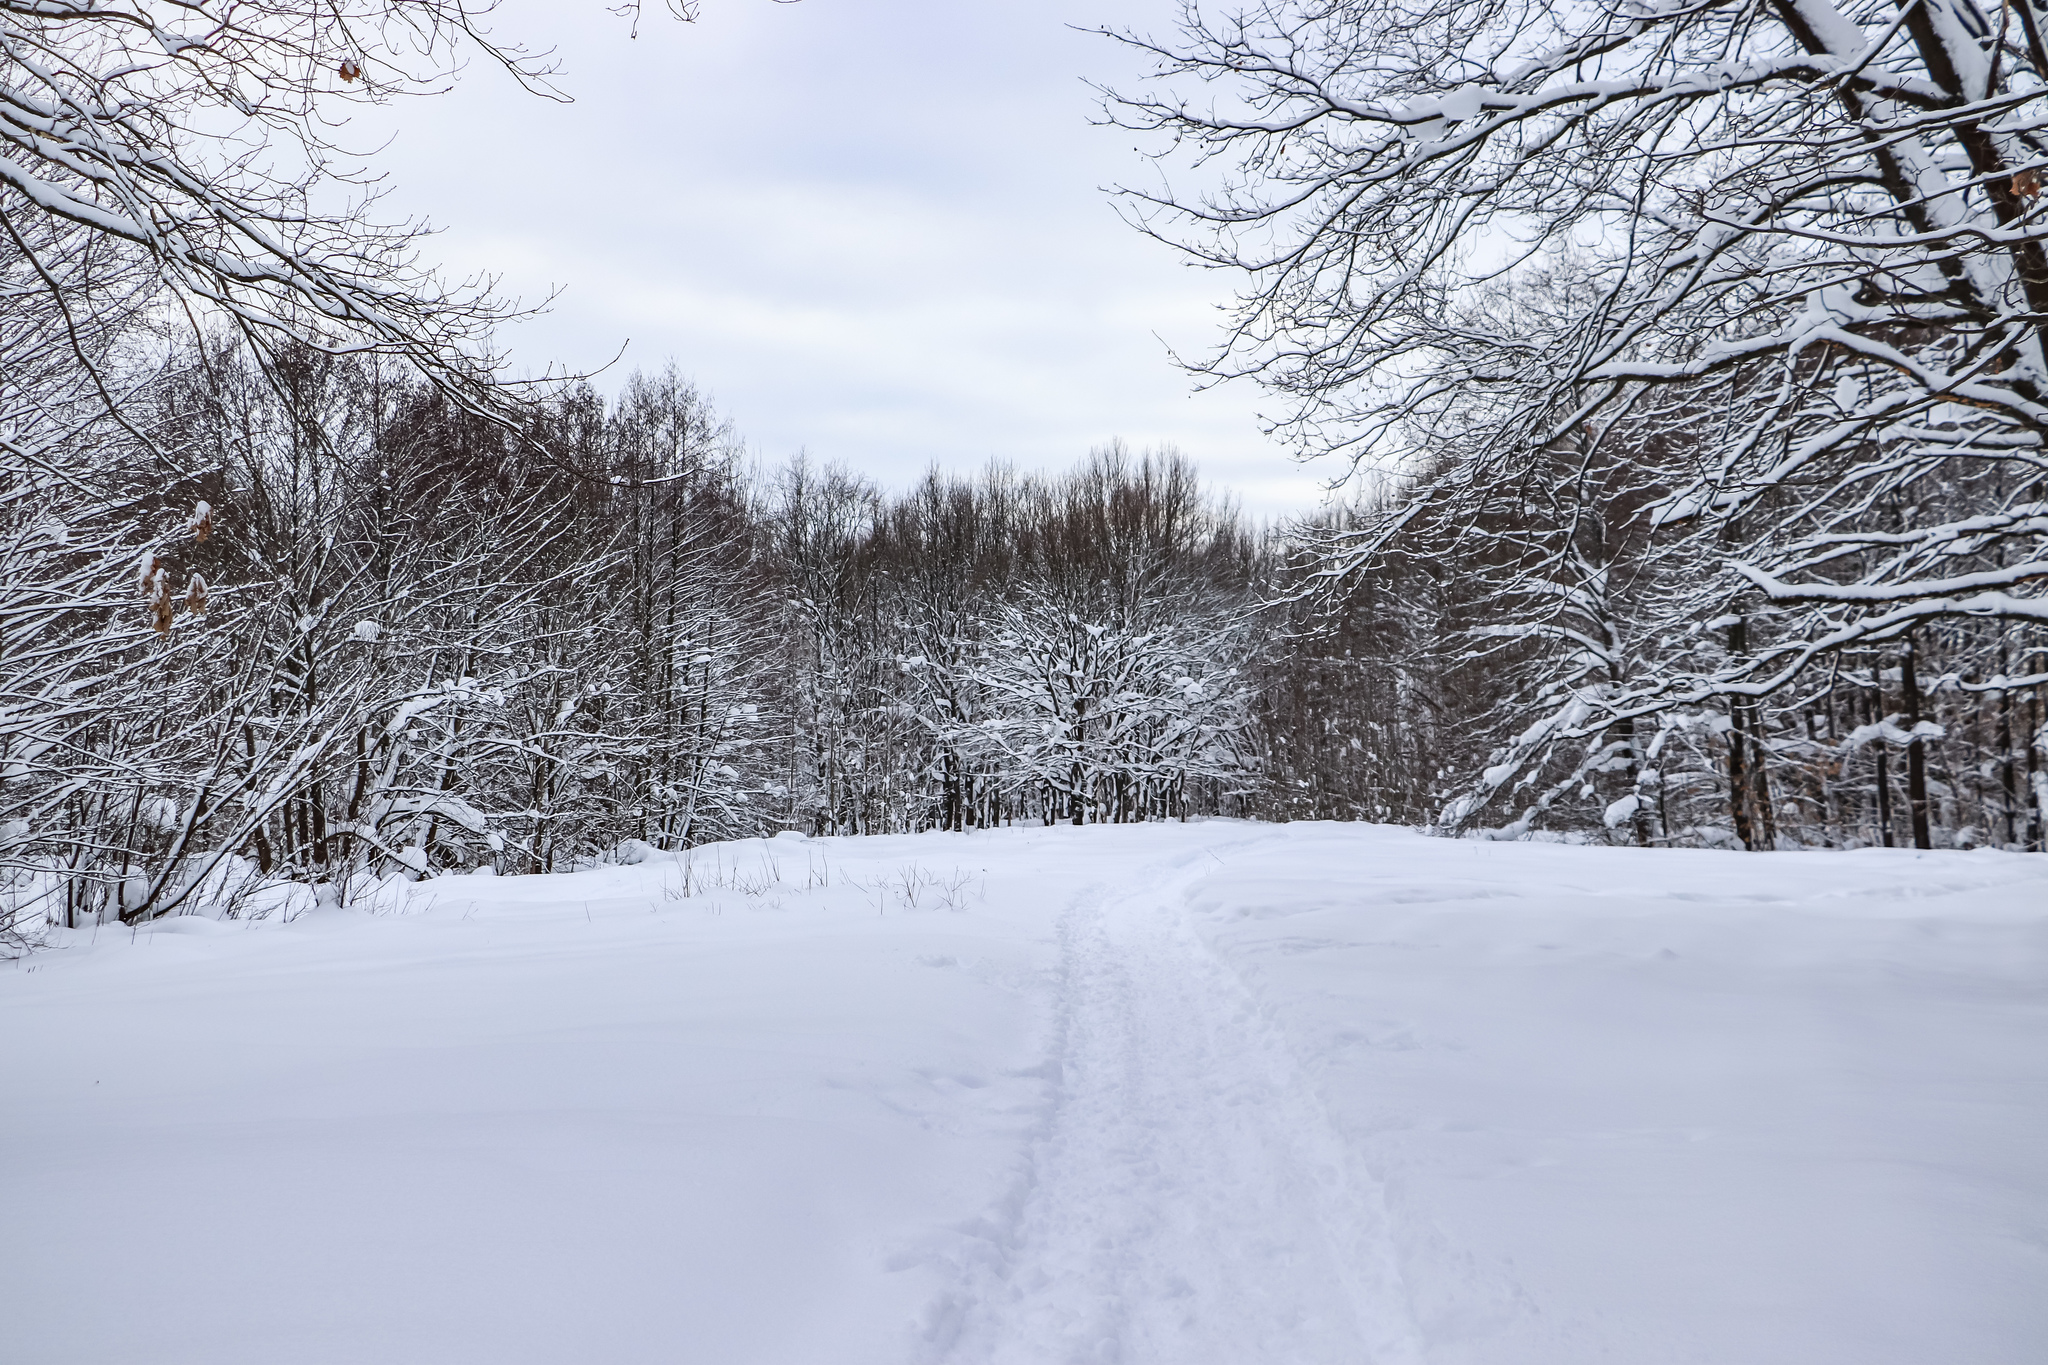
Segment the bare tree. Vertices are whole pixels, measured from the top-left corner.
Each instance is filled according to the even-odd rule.
[[[1561,729],[1583,738],[1632,717],[1781,692],[1829,656],[1893,641],[1937,619],[1996,619],[2038,629],[2048,571],[2041,322],[2048,290],[2040,180],[2047,58],[2032,5],[1790,0],[1654,8],[1494,0],[1278,0],[1216,19],[1189,5],[1179,43],[1124,37],[1156,57],[1167,93],[1112,98],[1112,114],[1223,171],[1213,193],[1135,193],[1127,200],[1143,228],[1245,279],[1233,325],[1203,372],[1256,377],[1289,402],[1276,426],[1302,447],[1425,481],[1400,496],[1407,516],[1529,478],[1561,448],[1664,445],[1692,456],[1642,517],[1724,569],[1701,574],[1680,614],[1698,625],[1733,617],[1703,669],[1671,654]],[[1399,517],[1326,545],[1331,577],[1372,571]]]

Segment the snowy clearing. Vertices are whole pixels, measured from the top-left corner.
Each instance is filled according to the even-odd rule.
[[[435,880],[380,916],[324,908],[285,924],[178,919],[140,930],[82,931],[0,974],[0,1136],[15,1174],[0,1237],[8,1280],[6,1362],[615,1363],[1061,1362],[1790,1365],[2038,1361],[2048,1317],[2048,859],[1996,853],[1743,854],[1436,841],[1382,827],[1213,823],[744,843],[697,850],[686,899],[675,859],[549,878]]]

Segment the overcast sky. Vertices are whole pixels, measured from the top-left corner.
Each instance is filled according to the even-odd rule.
[[[710,393],[762,458],[776,463],[802,448],[900,487],[932,463],[967,469],[997,455],[1026,468],[1063,468],[1106,439],[1177,444],[1259,516],[1305,509],[1318,501],[1320,470],[1298,466],[1257,431],[1260,395],[1247,385],[1194,394],[1165,344],[1196,352],[1212,339],[1230,280],[1192,268],[1120,223],[1101,187],[1155,176],[1126,132],[1090,125],[1096,100],[1083,78],[1129,85],[1139,67],[1130,53],[1068,25],[1110,24],[1167,32],[1172,0],[706,0],[697,24],[674,24],[651,2],[638,39],[597,0],[505,0],[493,22],[500,36],[557,51],[568,106],[538,100],[480,64],[446,97],[402,102],[388,119],[396,140],[375,161],[391,173],[385,212],[426,215],[444,230],[428,249],[452,270],[499,273],[506,291],[533,301],[560,287],[552,312],[505,337],[518,368],[596,368],[630,338],[625,360],[603,383],[671,360]],[[367,143],[385,127],[364,120],[349,140]]]

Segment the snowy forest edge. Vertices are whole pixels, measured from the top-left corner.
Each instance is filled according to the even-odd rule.
[[[1140,227],[1245,279],[1230,336],[1200,370],[1253,377],[1293,406],[1278,430],[1304,452],[1359,464],[1349,504],[1292,525],[1255,529],[1173,452],[1101,448],[1065,475],[939,474],[897,493],[830,465],[753,466],[734,430],[675,372],[633,378],[614,399],[581,385],[502,385],[487,345],[506,308],[416,267],[417,232],[375,226],[364,203],[316,216],[309,186],[224,153],[243,134],[318,152],[320,104],[429,86],[469,20],[436,0],[232,16],[183,42],[0,0],[12,174],[0,187],[0,461],[0,933],[234,903],[284,881],[345,901],[365,886],[456,871],[538,872],[783,829],[836,834],[1230,816],[1386,820],[1462,835],[1741,847],[2041,847],[2048,800],[2048,647],[2039,587],[2048,577],[2042,48],[2033,7],[1785,5],[1753,24],[1728,12],[1366,2],[1276,7],[1221,30],[1192,14],[1175,45],[1130,38],[1173,76],[1222,80],[1246,103],[1202,112],[1174,98],[1110,96],[1112,117],[1238,167],[1221,197],[1132,200]],[[363,25],[423,16],[443,21],[405,67]],[[246,123],[237,135],[196,132],[224,108]]]

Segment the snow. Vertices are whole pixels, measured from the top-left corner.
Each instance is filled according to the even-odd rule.
[[[1383,827],[1209,823],[749,842],[698,849],[687,872],[670,854],[566,876],[396,883],[374,914],[325,906],[282,923],[176,918],[142,930],[79,931],[0,975],[0,1138],[15,1173],[0,1236],[10,1274],[0,1360],[31,1362],[707,1362],[1084,1362],[1572,1365],[1595,1360],[1805,1365],[2037,1360],[2048,1316],[2048,859],[1984,851],[1749,854],[1433,840]]]

